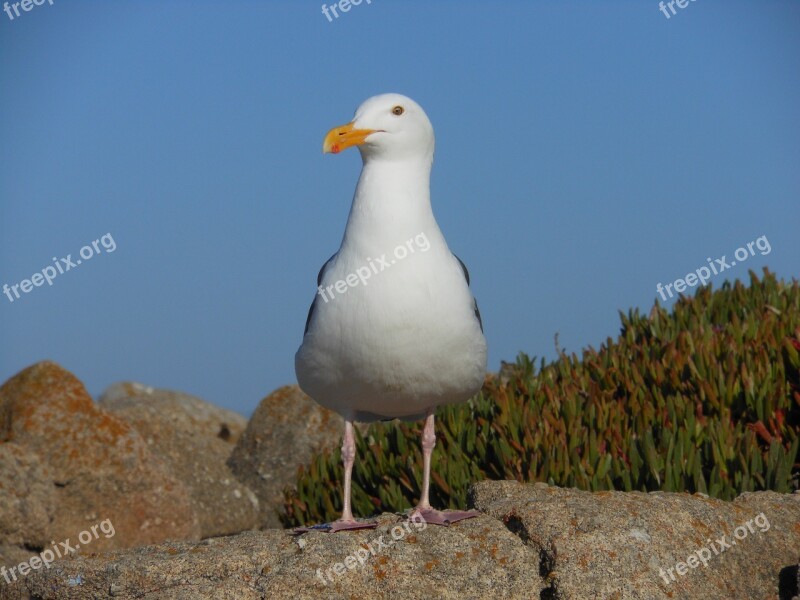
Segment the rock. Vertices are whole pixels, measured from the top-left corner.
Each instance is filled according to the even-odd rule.
[[[15,546],[0,546],[0,600],[29,600],[30,596],[23,583],[19,581],[15,581],[8,571],[1,571],[5,567],[11,567],[30,560],[33,554],[30,550],[26,550]]]
[[[531,567],[543,572],[549,586],[547,598],[584,598],[590,591],[593,597],[658,599],[665,598],[777,598],[782,569],[796,564],[800,549],[800,494],[781,494],[766,492],[744,494],[732,502],[725,502],[697,494],[621,492],[585,492],[536,484],[485,481],[472,486],[471,497],[476,508],[502,521],[542,558]]]
[[[795,568],[795,573],[796,578],[795,583],[796,586],[793,592],[797,595],[794,596],[795,600],[800,600],[800,563]]]
[[[38,547],[44,546],[49,540],[50,524],[55,512],[56,500],[56,489],[47,470],[36,455],[16,443],[0,443],[0,545]]]
[[[75,540],[80,533],[109,518],[116,534],[110,536],[100,536],[92,541],[91,551],[129,547],[171,539],[199,539],[200,530],[186,488],[172,476],[164,464],[148,450],[147,444],[131,425],[95,405],[82,384],[76,377],[56,364],[45,361],[23,370],[0,387],[0,446],[12,442],[37,457],[47,472],[55,491],[54,510],[45,537],[48,541]],[[12,486],[36,485],[21,480],[7,483]]]
[[[121,382],[113,385],[106,389],[99,399],[99,405],[113,412],[117,412],[129,407],[139,408],[151,404],[166,413],[160,416],[161,420],[169,419],[173,425],[174,429],[229,443],[232,450],[247,426],[247,419],[237,413],[216,406],[198,398],[179,392],[157,389],[136,382]]]
[[[155,598],[166,600],[291,598],[298,600],[369,598],[439,599],[538,598],[543,585],[537,571],[530,568],[539,556],[505,528],[501,522],[484,517],[458,523],[448,528],[426,526],[423,530],[413,523],[392,533],[400,518],[393,514],[383,514],[378,529],[334,534],[308,533],[296,538],[284,531],[247,532],[233,537],[206,540],[200,543],[173,543],[95,557],[82,557],[55,563],[49,571],[35,571],[24,582],[32,596],[46,600],[113,597],[118,599]]]
[[[780,598],[790,598],[793,600],[800,600],[800,565],[795,565],[792,567],[788,567],[782,571],[781,584],[781,591]]]
[[[484,515],[446,528],[408,523],[404,530],[397,515],[381,514],[378,529],[329,534],[313,532],[297,536],[278,529],[194,542],[175,542],[93,556],[74,556],[54,563],[49,570],[36,570],[17,583],[16,596],[1,596],[59,600],[73,598],[233,599],[246,598],[440,598],[579,599],[583,598],[666,599],[792,598],[797,573],[795,567],[800,547],[800,494],[753,493],[727,503],[700,495],[665,493],[585,492],[536,484],[484,481],[472,487],[471,498]]]
[[[314,455],[325,449],[333,448],[340,443],[345,423],[340,415],[320,406],[294,385],[280,388],[264,399],[254,413],[230,458],[229,464],[237,478],[255,492],[260,504],[260,522],[264,528],[281,526],[277,511],[282,506],[284,486],[295,484],[298,467],[309,463]]]
[[[211,537],[236,533],[257,527],[259,510],[257,497],[244,485],[237,480],[226,463],[234,447],[234,440],[238,440],[247,425],[244,417],[217,407],[197,398],[181,393],[154,389],[133,382],[114,385],[103,394],[99,404],[103,408],[131,424],[147,442],[148,448],[168,465],[170,471],[188,490],[199,521],[201,537]]]

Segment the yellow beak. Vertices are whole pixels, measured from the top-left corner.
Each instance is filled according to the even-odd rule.
[[[352,146],[363,144],[367,136],[379,130],[363,129],[355,129],[353,121],[343,126],[337,127],[330,130],[325,137],[323,144],[323,153],[338,153]]]

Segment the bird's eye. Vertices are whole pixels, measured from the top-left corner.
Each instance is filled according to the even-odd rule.
[[[392,110],[392,113],[397,116],[401,116],[404,112],[404,108],[403,107],[398,105],[399,106],[395,106]]]

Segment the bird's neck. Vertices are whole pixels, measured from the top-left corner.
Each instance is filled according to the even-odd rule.
[[[438,232],[430,201],[430,176],[432,159],[426,158],[421,160],[393,161],[375,159],[365,161],[358,183],[345,232],[345,241],[356,236],[361,232],[369,231],[374,239],[382,239],[391,244],[402,243],[389,238]]]

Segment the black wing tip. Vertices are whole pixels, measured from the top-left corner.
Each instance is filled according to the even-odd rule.
[[[325,270],[331,261],[335,258],[338,253],[339,252],[335,253],[323,264],[318,273],[317,280],[317,284],[318,288],[321,285]]]
[[[456,258],[460,265],[462,269],[465,278],[468,285],[470,285],[470,276],[467,268],[465,264],[458,256],[453,253],[453,256]]]
[[[317,298],[315,296],[315,298],[310,307],[308,312],[307,319],[305,325],[303,336],[305,336],[308,332],[311,320],[314,310]]]
[[[317,285],[318,289],[321,286],[323,277],[326,269],[331,262],[336,256],[338,252],[332,255],[323,265],[320,269],[318,273],[317,280]],[[317,299],[316,294],[314,300],[309,309],[303,335],[305,336],[307,334],[315,307]]]
[[[459,263],[463,272],[465,278],[468,286],[470,285],[470,278],[468,270],[465,264],[457,255],[453,253],[453,255]],[[478,306],[477,301],[473,297],[474,305],[474,313],[477,319],[482,333],[483,333],[483,327],[482,320]]]

